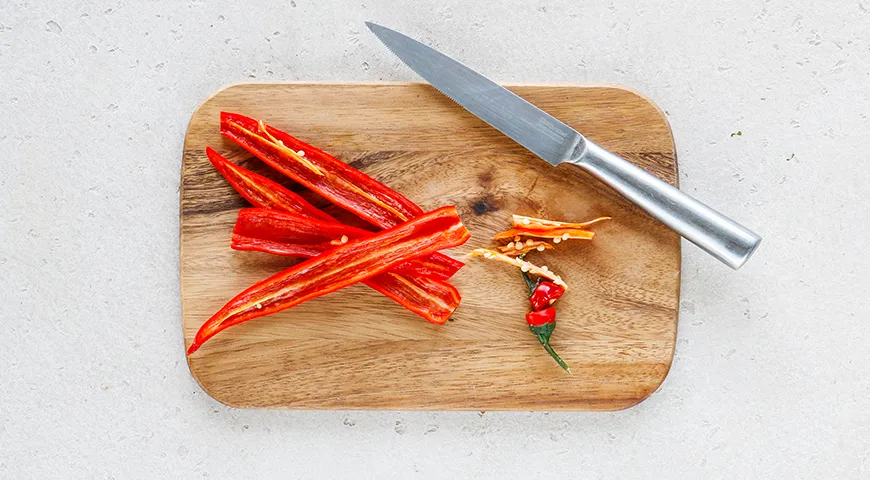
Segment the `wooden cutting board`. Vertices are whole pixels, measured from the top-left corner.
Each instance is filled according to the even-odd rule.
[[[597,237],[591,242],[563,242],[553,251],[528,257],[562,274],[570,288],[558,305],[557,328],[551,343],[573,369],[573,375],[560,370],[528,330],[523,316],[529,309],[525,287],[517,268],[473,257],[452,281],[464,298],[453,319],[443,326],[431,325],[363,285],[355,285],[266,318],[258,319],[224,330],[188,359],[190,370],[205,391],[226,405],[250,408],[540,410],[617,410],[637,404],[658,388],[668,372],[675,348],[680,280],[680,238],[576,168],[567,164],[554,169],[425,84],[396,84],[248,84],[229,87],[209,99],[193,114],[185,140],[181,188],[181,279],[183,332],[188,346],[200,325],[236,293],[292,264],[293,260],[252,252],[235,252],[228,247],[238,209],[248,206],[210,165],[203,150],[209,145],[245,167],[279,178],[254,158],[219,135],[219,111],[228,110],[259,118],[328,152],[408,196],[425,209],[455,204],[473,237],[465,246],[445,252],[459,259],[473,248],[489,246],[492,235],[507,228],[512,212],[574,222],[609,214],[615,220],[595,226]],[[677,184],[675,149],[668,123],[654,103],[627,89],[605,86],[511,86],[511,90],[572,126],[596,142],[671,183]],[[328,206],[323,200],[310,197],[317,206]]]

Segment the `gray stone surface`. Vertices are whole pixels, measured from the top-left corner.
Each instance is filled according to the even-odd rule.
[[[0,1],[0,418],[0,478],[314,478],[519,478],[857,478],[870,478],[870,339],[868,335],[868,152],[870,148],[870,0],[826,2],[805,0],[641,2],[502,1],[494,2],[421,1],[399,7],[386,0],[328,1]],[[681,187],[759,230],[766,242],[745,268],[735,273],[687,245],[684,252],[683,300],[676,358],[668,380],[649,400],[630,410],[608,414],[534,413],[285,412],[232,410],[210,399],[191,378],[183,358],[178,283],[178,188],[183,133],[196,104],[223,86],[234,82],[302,80],[416,80],[363,27],[368,19],[408,32],[503,82],[618,82],[643,91],[667,111],[679,147]]]

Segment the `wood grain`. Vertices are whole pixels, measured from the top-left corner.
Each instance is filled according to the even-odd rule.
[[[298,189],[218,134],[219,111],[233,111],[259,118],[331,153],[408,196],[426,209],[454,203],[474,237],[463,247],[445,252],[459,259],[473,248],[489,246],[492,235],[508,227],[512,212],[575,222],[607,214],[615,219],[594,228],[599,234],[593,242],[567,242],[529,259],[546,264],[565,278],[571,288],[558,305],[558,326],[552,342],[575,373],[566,375],[545,353],[524,324],[528,305],[520,272],[500,263],[471,258],[453,281],[464,297],[453,319],[444,326],[431,325],[362,285],[353,286],[272,316],[251,321],[220,333],[188,359],[190,370],[205,391],[219,401],[232,406],[254,408],[542,410],[617,410],[636,404],[652,393],[665,379],[674,353],[679,299],[680,238],[571,165],[551,167],[424,84],[248,84],[229,87],[206,101],[194,114],[185,140],[181,192],[181,277],[184,338],[188,346],[199,326],[236,293],[292,264],[293,260],[229,249],[229,239],[238,209],[247,205],[212,168],[203,151],[210,145],[232,160]],[[523,86],[511,89],[604,146],[673,184],[677,182],[675,150],[668,123],[654,103],[626,89],[603,86]],[[327,207],[323,200],[305,193],[317,205]]]

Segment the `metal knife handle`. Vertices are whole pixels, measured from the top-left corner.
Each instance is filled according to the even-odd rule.
[[[631,163],[593,143],[587,139],[581,153],[569,161],[591,174],[640,207],[648,213],[693,243],[732,268],[737,269],[744,264],[761,242],[760,236]]]

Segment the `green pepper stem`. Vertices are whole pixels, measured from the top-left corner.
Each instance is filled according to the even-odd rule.
[[[531,278],[528,274],[527,272],[523,271],[522,274],[523,278],[525,281],[529,291],[529,297],[533,294],[535,289],[537,285]]]
[[[545,349],[558,364],[565,370],[569,373],[572,373],[569,367],[554,350],[549,343],[549,340],[545,339],[540,335],[536,335],[542,345]]]
[[[541,280],[539,277],[535,282],[526,271],[521,271],[522,276],[529,290],[529,296],[531,297]],[[521,260],[524,260],[526,254],[520,254],[517,258]]]
[[[538,327],[529,327],[545,349],[558,364],[568,373],[572,373],[568,366],[549,344],[549,338],[556,324],[548,324]],[[541,280],[539,277],[536,282],[532,280],[529,274],[525,271],[521,271],[523,277],[529,290],[529,297],[531,297]],[[517,256],[520,260],[524,260],[525,254]]]

